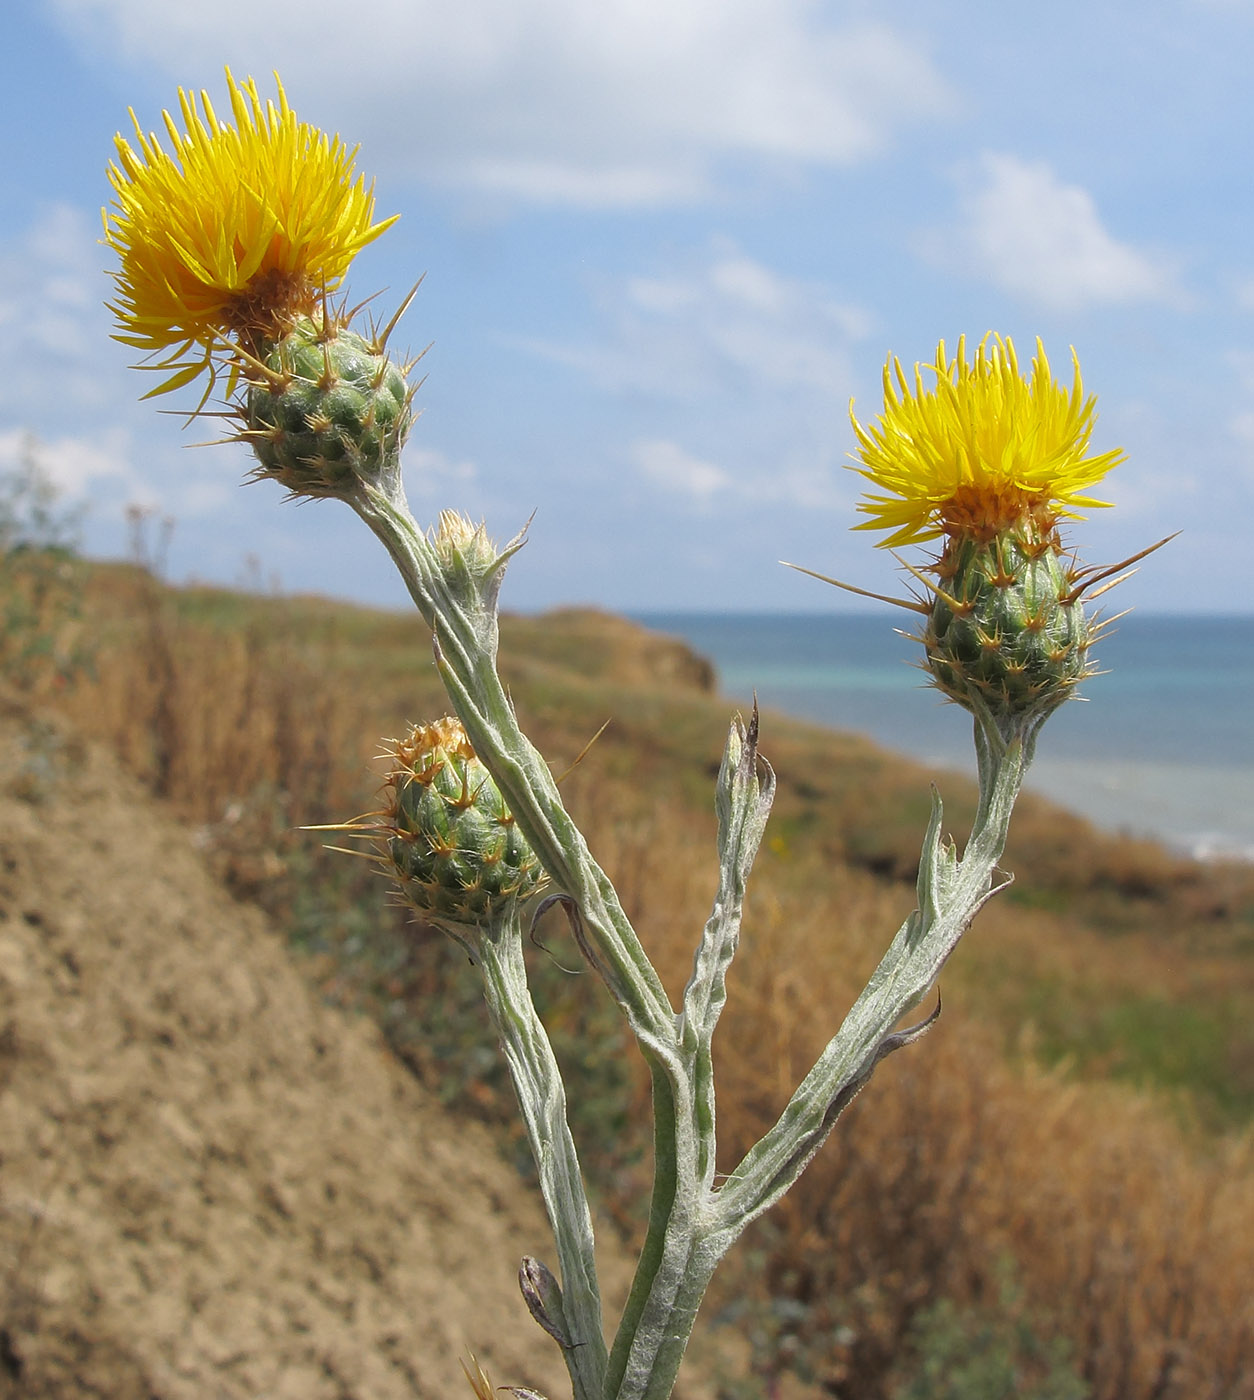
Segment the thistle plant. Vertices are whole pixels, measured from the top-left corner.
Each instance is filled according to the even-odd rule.
[[[1042,347],[1025,378],[1010,340],[986,339],[969,360],[964,343],[907,379],[895,359],[885,369],[885,411],[870,428],[855,420],[861,471],[873,487],[860,508],[892,548],[941,541],[936,558],[905,567],[920,591],[899,603],[920,615],[924,663],[939,688],[973,715],[980,792],[974,827],[962,853],[944,836],[941,800],[934,794],[918,867],[917,904],[777,1121],[724,1177],[716,1172],[716,1099],[712,1047],[738,942],[747,882],[773,800],[775,777],[759,750],[758,717],[731,720],[714,796],[718,825],[714,897],[680,1005],[672,1004],[613,888],[566,809],[547,763],[522,731],[497,671],[497,603],[507,565],[523,536],[498,549],[485,529],[448,510],[427,530],[409,513],[400,456],[411,423],[409,365],[389,357],[387,329],[354,329],[354,315],[331,301],[355,253],[391,223],[373,223],[373,192],[353,170],[354,151],[295,119],[280,86],[276,104],[227,76],[234,125],[219,121],[207,96],[180,95],[182,125],[165,117],[173,154],[136,125],[138,153],[120,136],[105,237],[120,255],[113,306],[121,338],[166,374],[153,395],[205,381],[198,413],[218,385],[257,468],[296,495],[338,499],[354,510],[387,549],[429,631],[452,711],[391,742],[382,809],[346,826],[372,842],[400,897],[471,955],[513,1080],[553,1234],[557,1268],[527,1257],[518,1270],[524,1303],[564,1355],[575,1400],[663,1400],[670,1394],[701,1302],[716,1266],[747,1226],[790,1189],[881,1059],[920,1037],[937,1018],[941,1003],[909,1022],[980,907],[1008,881],[998,870],[1011,813],[1041,725],[1090,669],[1085,597],[1113,584],[1112,570],[1083,568],[1061,543],[1060,523],[1097,503],[1082,494],[1118,461],[1118,452],[1088,453],[1095,409],[1076,368],[1070,390],[1054,382]],[[654,1184],[646,1236],[624,1313],[610,1333],[602,1314],[592,1224],[559,1071],[529,988],[524,946],[531,921],[553,904],[562,909],[582,956],[604,983],[636,1037],[652,1078]]]

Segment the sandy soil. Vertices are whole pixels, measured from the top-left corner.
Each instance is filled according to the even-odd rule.
[[[538,1203],[475,1125],[449,1119],[394,1061],[373,1028],[321,1006],[258,911],[234,902],[210,879],[185,830],[143,795],[110,758],[0,696],[0,1397],[107,1397],[111,1400],[388,1400],[392,1397],[470,1397],[459,1360],[473,1348],[498,1384],[529,1385],[556,1399],[570,1393],[557,1350],[524,1311],[514,1279],[522,1253],[552,1254]]]

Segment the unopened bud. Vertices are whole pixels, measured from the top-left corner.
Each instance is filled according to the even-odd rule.
[[[382,853],[406,901],[437,923],[476,927],[489,920],[511,902],[527,898],[539,889],[545,877],[538,860],[516,823],[492,777],[476,755],[459,720],[447,716],[429,725],[414,727],[402,741],[390,741],[389,755],[394,762],[386,780],[385,808],[373,830],[382,847]]]
[[[240,409],[245,425],[242,436],[250,443],[260,464],[256,476],[274,478],[298,496],[340,496],[361,481],[384,485],[399,473],[400,452],[414,420],[404,369],[389,359],[382,347],[329,318],[302,317],[254,363]]]
[[[572,1341],[567,1331],[560,1285],[550,1269],[541,1261],[532,1256],[523,1256],[519,1271],[519,1285],[525,1302],[532,1316],[546,1332],[565,1348],[571,1347]]]
[[[988,537],[965,533],[952,536],[934,570],[939,581],[923,636],[929,670],[940,690],[970,710],[980,701],[996,719],[1030,720],[1046,716],[1073,693],[1074,687],[1088,672],[1087,652],[1092,635],[1076,590],[1071,558],[1063,553],[1055,530],[1039,532],[1030,518]]]

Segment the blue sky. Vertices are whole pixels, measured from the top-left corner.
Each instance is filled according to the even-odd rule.
[[[1089,560],[1114,561],[1179,528],[1183,536],[1144,566],[1121,600],[1149,610],[1251,611],[1254,462],[1254,2],[1210,0],[1139,4],[809,3],[805,0],[359,0],[352,6],[293,0],[9,0],[0,65],[0,469],[16,460],[28,433],[69,497],[88,503],[84,542],[96,554],[125,552],[124,506],[135,501],[175,519],[170,573],[229,583],[245,577],[250,555],[284,587],[399,604],[400,589],[363,526],[335,502],[292,508],[272,484],[239,486],[248,459],[240,447],[188,448],[208,434],[136,401],[147,385],[109,339],[107,253],[97,240],[112,140],[131,107],[150,130],[183,87],[206,87],[222,108],[224,64],[268,87],[277,68],[300,117],[360,143],[359,166],[377,179],[378,212],[403,217],[353,265],[352,290],[386,305],[427,274],[402,332],[414,349],[432,342],[406,465],[411,500],[420,519],[458,506],[506,538],[535,510],[531,543],[511,568],[505,604],[519,609],[588,602],[621,609],[830,609],[843,599],[777,564],[783,558],[878,589],[895,588],[893,562],[851,531],[860,479],[848,471],[850,396],[864,418],[877,412],[884,356],[930,360],[938,340],[1001,331],[1028,348],[1039,334],[1060,373],[1074,345],[1101,410],[1094,446],[1128,451],[1102,493],[1117,504],[1071,532]]]

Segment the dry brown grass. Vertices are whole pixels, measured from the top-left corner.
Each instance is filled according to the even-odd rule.
[[[1000,940],[999,954],[958,958],[938,1029],[884,1065],[791,1196],[737,1249],[715,1302],[759,1319],[745,1328],[763,1339],[755,1362],[766,1385],[793,1363],[839,1397],[888,1397],[915,1320],[936,1299],[996,1307],[1007,1260],[1041,1324],[1067,1338],[1094,1400],[1237,1400],[1254,1395],[1254,1181],[1247,1138],[1189,1135],[1158,1099],[1037,1067],[1023,1036],[1018,1064],[1006,1060],[1004,1027],[986,1010],[1023,971],[1088,979],[1099,996],[1112,986],[1168,986],[1180,959],[1154,927],[1140,942],[1112,941],[1083,919],[1001,904],[973,934],[980,947]],[[317,626],[295,625],[314,605],[249,606],[207,593],[177,600],[139,573],[98,574],[93,605],[98,648],[96,680],[72,694],[67,705],[88,731],[109,741],[192,821],[202,824],[235,888],[256,894],[273,879],[292,824],[351,815],[370,800],[365,765],[378,735],[444,708],[412,622],[326,608]],[[717,1048],[724,1169],[768,1125],[837,1023],[910,900],[904,842],[873,797],[877,776],[906,790],[917,776],[907,767],[888,779],[864,746],[832,740],[822,752],[846,803],[848,840],[814,832],[816,740],[799,728],[781,741],[781,833],[763,854]],[[610,685],[587,669],[589,619],[580,616],[568,643],[586,675],[563,667],[558,627],[528,655],[523,622],[506,665],[523,716],[558,771],[574,758],[612,700],[620,720],[563,787],[673,992],[681,988],[712,889],[713,822],[704,788],[721,738],[720,707],[670,655],[655,667],[639,640]],[[1099,898],[1152,902],[1168,876],[1187,901],[1244,899],[1245,884],[1216,895],[1202,874],[1108,845]],[[588,1007],[591,979],[559,979],[548,1013],[566,1034],[566,1054],[621,1054]],[[592,1174],[608,1172],[610,1204],[629,1227],[637,1222],[626,1202],[642,1185],[641,1169],[594,1117],[587,1155]],[[390,1005],[442,992],[447,963],[404,956],[379,979]],[[1078,883],[1073,844],[1056,857],[1046,848],[1037,887],[1065,891]],[[1030,809],[1025,825],[1059,846],[1057,826]],[[320,969],[328,985],[344,975],[331,946]],[[468,1097],[489,1104],[501,1095],[488,1079]],[[627,1087],[642,1115],[645,1087],[638,1073]],[[849,864],[854,836],[875,858]],[[667,695],[657,682],[677,676],[689,690]],[[1230,947],[1212,974],[1233,977]],[[1049,884],[1051,859],[1067,873]],[[412,661],[396,657],[417,639]]]
[[[958,1000],[924,1041],[885,1062],[800,1182],[739,1247],[745,1256],[715,1287],[715,1306],[733,1310],[748,1264],[782,1320],[765,1328],[757,1362],[768,1384],[791,1362],[835,1395],[871,1400],[886,1394],[919,1313],[937,1300],[996,1308],[1009,1259],[1035,1315],[1067,1341],[1094,1400],[1236,1400],[1254,1393],[1254,1166],[1248,1134],[1200,1142],[1185,1135],[1156,1099],[1112,1084],[1079,1084],[1031,1062],[1008,1065],[996,1038]],[[722,1167],[727,1171],[777,1115],[863,983],[900,911],[900,895],[856,871],[834,868],[818,893],[787,885],[787,870],[765,857],[716,1046]],[[688,971],[686,948],[709,900],[709,876],[700,863],[681,854],[691,846],[690,822],[661,812],[650,830],[609,840],[609,865],[639,870],[641,846],[667,855],[641,890],[640,902],[668,987],[677,993]]]
[[[356,745],[345,742],[368,718],[347,689],[328,684],[283,632],[256,626],[228,629],[179,617],[169,592],[141,570],[96,576],[98,635],[93,681],[71,690],[60,704],[87,732],[106,740],[158,795],[172,800],[189,819],[219,821],[231,806],[261,791],[282,791],[300,812],[335,811],[345,798],[360,791],[362,773]]]
[[[800,1184],[766,1225],[765,1288],[800,1301],[798,1339],[807,1346],[846,1327],[853,1336],[828,1350],[820,1376],[838,1395],[875,1396],[920,1309],[943,1296],[964,1305],[995,1302],[1003,1259],[1013,1259],[1031,1304],[1067,1337],[1095,1399],[1254,1395],[1254,1306],[1248,1286],[1254,1254],[1254,1188],[1247,1141],[1227,1142],[1200,1155],[1150,1101],[1111,1085],[1078,1085],[1029,1064],[1010,1069],[987,1031],[959,1012],[945,1015],[924,1043],[887,1061]],[[723,1033],[723,1131],[736,1151],[745,1149],[782,1104],[783,1088],[808,1068],[838,1008],[854,993],[840,939],[822,938],[816,925],[796,918],[774,928],[752,959]],[[770,1057],[736,1054],[735,1045],[772,1046]]]

